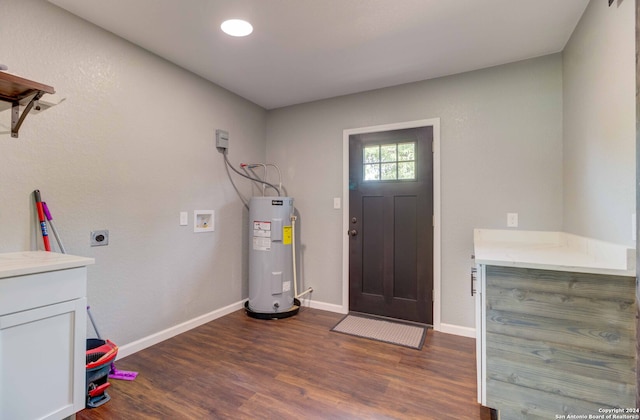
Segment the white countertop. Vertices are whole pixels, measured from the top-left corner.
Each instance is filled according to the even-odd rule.
[[[630,276],[635,276],[635,249],[623,245],[615,244],[561,232],[523,231],[511,230],[474,229],[474,250],[476,263],[488,265],[506,266],[563,271]]]
[[[73,268],[94,264],[95,260],[90,258],[52,252],[40,251],[25,251],[23,252],[5,253],[0,255],[0,279],[3,278],[39,273],[43,272]]]

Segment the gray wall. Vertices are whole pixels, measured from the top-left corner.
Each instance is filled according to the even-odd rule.
[[[19,140],[9,137],[10,117],[6,110],[0,116],[0,252],[35,250],[39,245],[31,192],[39,188],[51,209],[60,234],[69,253],[97,258],[95,265],[89,268],[88,299],[102,334],[122,345],[241,300],[246,292],[242,205],[227,179],[220,154],[215,150],[214,130],[221,127],[231,132],[230,160],[264,160],[266,111],[259,107],[55,7],[42,0],[4,0],[0,2],[0,62],[7,64],[12,73],[53,86],[66,101],[38,115],[29,115],[21,130]],[[179,211],[188,211],[191,225],[194,210],[216,210],[216,230],[212,233],[193,233],[192,226],[179,227]],[[109,228],[111,237],[107,247],[89,247],[89,231]]]
[[[344,129],[437,117],[441,117],[442,225],[442,323],[466,327],[473,327],[473,302],[468,294],[468,272],[473,227],[506,228],[506,212],[519,212],[521,230],[562,230],[599,239],[636,246],[631,236],[631,216],[635,211],[634,193],[635,155],[634,57],[635,51],[633,1],[623,0],[609,8],[606,2],[591,1],[562,56],[556,55],[449,77],[269,111],[267,122],[267,157],[286,166],[290,196],[294,196],[306,227],[301,231],[305,263],[305,282],[314,287],[314,300],[340,305],[341,301],[342,227],[341,211],[333,210],[331,197],[342,196],[342,133]]]
[[[635,213],[635,10],[633,0],[615,1],[609,8],[606,1],[591,1],[563,53],[564,71],[563,77],[564,109],[564,188],[565,192],[564,221],[565,230],[582,235],[633,246],[631,215]]]
[[[231,161],[268,160],[280,164],[289,195],[295,197],[300,216],[299,223],[302,281],[315,289],[313,300],[340,306],[342,287],[342,210],[333,210],[333,197],[342,197],[342,130],[352,128],[437,117],[441,118],[442,222],[442,323],[473,328],[473,301],[467,292],[473,227],[506,228],[506,212],[519,212],[521,229],[566,230],[619,242],[630,242],[630,222],[633,200],[633,125],[628,119],[627,87],[633,93],[633,52],[627,52],[633,31],[631,0],[618,1],[606,11],[592,1],[563,58],[559,54],[469,73],[275,110],[269,112],[40,0],[5,0],[0,3],[0,60],[18,75],[53,85],[65,101],[41,114],[29,116],[17,140],[9,137],[9,112],[0,112],[0,252],[36,249],[39,245],[31,193],[40,188],[52,211],[69,253],[96,257],[97,264],[89,269],[89,300],[103,333],[123,345],[246,298],[245,212],[229,182],[213,142],[215,128],[231,131]],[[216,232],[195,235],[190,227],[178,227],[178,212],[199,209],[216,210]],[[89,248],[89,231],[103,228],[111,230],[111,243],[108,247]],[[587,104],[585,99],[600,99],[602,108]],[[587,43],[599,47],[597,54],[587,53]]]
[[[560,54],[458,75],[269,111],[267,121],[267,158],[282,166],[289,192],[294,197],[301,216],[301,245],[303,252],[305,285],[314,287],[313,297],[316,301],[342,305],[342,211],[333,209],[332,197],[342,197],[342,137],[344,129],[439,117],[441,121],[442,237],[442,306],[441,323],[472,328],[474,324],[474,302],[469,293],[469,271],[473,249],[473,228],[506,228],[506,212],[519,212],[520,229],[555,230],[562,228],[562,63]]]

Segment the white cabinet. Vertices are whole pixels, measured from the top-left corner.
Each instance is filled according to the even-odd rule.
[[[86,325],[86,264],[93,264],[93,259],[43,252],[27,252],[23,253],[0,254],[0,419],[60,419],[70,416],[84,408],[86,391],[85,379]]]

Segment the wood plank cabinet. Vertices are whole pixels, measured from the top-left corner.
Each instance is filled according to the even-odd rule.
[[[0,419],[61,419],[72,415],[84,408],[86,397],[85,373],[86,357],[86,264],[93,264],[93,259],[41,252],[0,254]]]
[[[481,404],[496,409],[501,419],[554,419],[614,413],[613,409],[629,410],[628,414],[636,415],[636,309],[635,278],[629,265],[616,270],[600,259],[601,268],[558,264],[562,257],[553,254],[553,264],[545,264],[539,244],[531,247],[538,256],[533,257],[521,253],[517,258],[525,261],[508,260],[519,252],[510,252],[511,257],[500,260],[495,252],[480,245],[476,247],[478,285],[477,308],[478,399]],[[566,254],[576,262],[577,256],[571,255],[564,242],[555,248],[547,244],[545,252]],[[505,250],[505,242],[499,244]],[[490,254],[493,260],[485,259]]]

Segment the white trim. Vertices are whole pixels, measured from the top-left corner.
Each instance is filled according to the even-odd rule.
[[[120,359],[178,335],[229,314],[238,310],[244,308],[244,304],[247,299],[243,300],[205,314],[164,330],[119,347],[117,359]],[[343,306],[323,302],[319,302],[308,299],[302,300],[302,305],[321,310],[345,314],[349,311],[344,311]]]
[[[244,307],[246,299],[197,317],[190,320],[158,332],[125,345],[119,347],[117,359],[123,358],[137,352],[187,331],[224,316]]]
[[[444,333],[471,338],[476,338],[476,329],[474,328],[455,325],[451,324],[441,323],[439,331]]]
[[[240,309],[244,308],[244,303],[247,299],[243,300],[211,312],[197,317],[185,322],[119,347],[118,355],[116,360],[120,359],[152,346],[166,340],[236,311]],[[348,295],[347,297],[347,305],[339,305],[315,301],[308,299],[302,301],[302,305],[316,309],[337,313],[348,314]],[[439,323],[439,327],[435,329],[435,321],[434,324],[434,329],[442,332],[466,337],[475,338],[475,329],[449,324]]]
[[[349,229],[349,135],[359,134],[429,126],[433,126],[433,184],[434,214],[434,255],[433,280],[434,284],[433,303],[433,326],[435,330],[441,331],[441,196],[440,163],[440,118],[433,118],[420,120],[396,123],[343,130],[343,233],[342,302],[342,313],[347,313],[349,306],[349,274],[348,270],[349,260],[349,242],[346,233]]]
[[[302,306],[307,306],[316,309],[337,313],[346,314],[348,313],[348,308],[346,311],[343,306],[339,305],[322,302],[312,301],[314,300],[309,300],[307,305],[306,301],[302,301]]]

